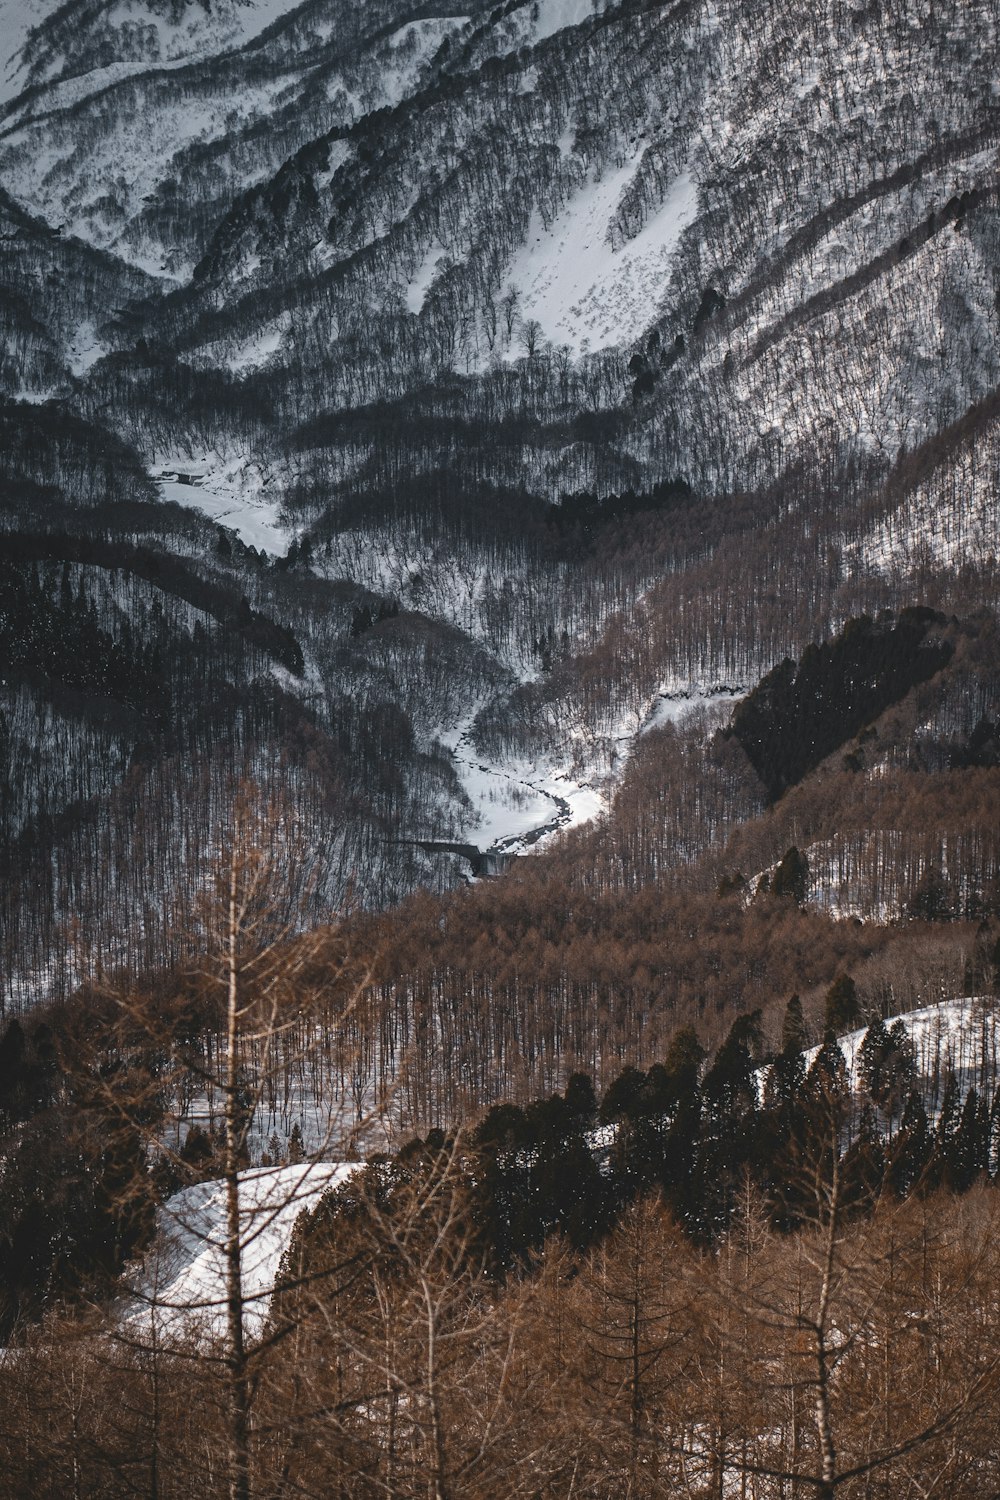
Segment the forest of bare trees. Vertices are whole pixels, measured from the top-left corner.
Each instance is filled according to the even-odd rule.
[[[251,1466],[234,1491],[220,1373],[211,1348],[141,1349],[54,1312],[2,1365],[4,1492],[39,1495],[224,1495],[569,1496],[848,1496],[980,1495],[994,1485],[998,1366],[995,1315],[996,1202],[989,1187],[957,1200],[935,1196],[879,1205],[871,1216],[843,1203],[836,1175],[823,1181],[801,1230],[779,1236],[749,1190],[728,1238],[710,1251],[693,1248],[654,1199],[635,1204],[601,1245],[583,1253],[554,1238],[528,1267],[498,1282],[481,1272],[449,1152],[430,1153],[417,1166],[323,1206],[300,1232],[289,1258],[298,1276],[275,1301],[269,1357],[254,1385],[248,1431]]]

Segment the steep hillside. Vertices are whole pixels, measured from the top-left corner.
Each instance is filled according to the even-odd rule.
[[[605,807],[631,756],[644,764],[671,703],[729,703],[857,617],[919,605],[968,621],[995,607],[997,265],[995,9],[986,3],[889,5],[542,0],[446,7],[402,4],[7,5],[0,142],[1,519],[18,559],[4,635],[21,667],[0,686],[5,741],[18,750],[4,795],[20,840],[6,850],[9,993],[20,1004],[99,963],[124,959],[140,926],[144,963],[170,944],[160,914],[195,887],[226,786],[245,776],[292,799],[320,864],[304,920],[327,916],[347,899],[382,908],[418,885],[453,887]],[[670,795],[702,806],[689,835],[654,835],[658,869],[705,852],[702,819],[731,822],[730,782],[758,808],[745,768],[683,752]],[[811,877],[837,910],[869,910],[845,847],[897,848],[860,807],[812,838]],[[771,800],[829,752],[824,728],[802,765],[761,774]],[[913,864],[907,855],[883,910],[908,905]],[[46,600],[38,631],[15,618],[25,598]],[[785,852],[763,850],[738,866],[755,879]],[[110,663],[131,653],[143,662],[141,689]],[[850,734],[885,706],[860,696]],[[82,921],[93,953],[85,961],[67,935]],[[130,847],[135,827],[153,829],[145,858]],[[91,893],[91,869],[105,871],[110,902]],[[38,647],[64,629],[66,651]]]
[[[41,18],[24,45],[13,53],[0,132],[0,173],[17,196],[59,227],[173,282],[186,277],[221,214],[252,182],[268,179],[287,157],[319,131],[391,104],[414,87],[427,57],[461,18],[424,19],[424,10],[396,0],[350,5],[229,4],[124,6],[83,1]]]

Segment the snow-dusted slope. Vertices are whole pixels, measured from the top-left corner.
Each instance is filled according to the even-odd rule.
[[[900,484],[894,487],[893,503],[858,536],[850,536],[844,554],[857,570],[899,580],[930,564],[957,570],[964,566],[989,567],[997,555],[1000,536],[1000,406],[993,395],[958,428],[951,441],[942,445],[935,464],[910,487]]]
[[[614,249],[611,230],[622,196],[633,182],[644,151],[644,146],[622,166],[597,180],[589,180],[546,228],[536,211],[525,243],[507,270],[508,283],[519,293],[522,318],[539,322],[544,337],[556,345],[567,344],[575,356],[635,340],[654,319],[668,287],[671,257],[684,227],[696,216],[698,191],[687,171],[676,178],[662,203],[637,236]]]
[[[8,190],[31,211],[157,275],[188,276],[209,233],[231,200],[254,182],[267,178],[302,144],[334,126],[345,127],[372,110],[392,106],[412,89],[427,59],[464,17],[424,18],[411,26],[393,26],[407,8],[391,0],[368,6],[321,0],[300,7],[291,0],[254,0],[181,8],[116,4],[96,8],[76,0],[46,20],[29,44],[8,59],[6,121],[0,97],[0,170]]]
[[[886,1029],[901,1023],[912,1046],[917,1082],[932,1109],[939,1103],[945,1080],[950,1073],[954,1074],[961,1098],[973,1087],[980,1091],[995,1084],[1000,1073],[1000,1007],[994,996],[969,996],[943,1001],[885,1020]],[[868,1028],[860,1028],[838,1038],[847,1065],[849,1085],[853,1091],[861,1087],[860,1050]],[[805,1054],[806,1067],[811,1066],[818,1049],[814,1048]]]
[[[302,0],[215,0],[210,4],[167,5],[131,0],[116,0],[96,5],[77,0],[61,5],[55,0],[2,0],[0,7],[0,106],[12,104],[25,89],[43,89],[47,108],[61,107],[146,68],[178,66],[239,49],[253,41],[266,29],[298,8]]]
[[[170,317],[212,325],[184,336],[184,356],[246,375],[263,366],[323,389],[332,407],[389,398],[446,370],[483,374],[543,342],[569,356],[609,354],[579,393],[563,375],[570,404],[619,406],[633,395],[633,359],[646,360],[628,457],[661,478],[665,461],[710,489],[773,478],[811,444],[849,440],[885,463],[998,384],[995,235],[995,9],[982,0],[855,20],[843,8],[762,7],[758,24],[730,3],[661,9],[560,0],[492,7],[476,2],[418,18],[399,0],[316,0],[181,8],[72,1],[38,29],[21,69],[33,85],[0,130],[0,172],[18,200],[45,218],[164,276],[186,279],[200,260],[212,283]],[[588,472],[570,480],[549,453],[527,473],[550,475],[548,494],[595,482]],[[913,114],[917,98],[943,102],[930,125]],[[310,336],[290,335],[288,317],[298,308]],[[366,321],[381,324],[382,338],[358,337]]]
[[[32,30],[57,8],[57,0],[0,0],[0,107],[20,92],[24,85],[22,81],[22,51]]]
[[[211,243],[189,313],[195,328],[183,349],[201,361],[218,345],[217,299],[233,296],[234,351],[265,349],[269,374],[307,363],[335,408],[395,398],[449,372],[494,380],[482,406],[492,419],[511,410],[511,375],[531,353],[547,420],[573,409],[623,408],[632,414],[619,465],[588,465],[584,443],[524,452],[522,474],[545,496],[684,475],[706,492],[769,483],[818,445],[840,454],[848,445],[885,466],[1000,382],[995,241],[995,10],[981,0],[854,22],[839,8],[820,19],[792,4],[762,8],[758,25],[731,4],[658,9],[554,3],[469,11],[409,75],[398,111],[325,136],[236,206]],[[311,341],[274,337],[275,321],[306,299]],[[932,132],[912,116],[916,98],[949,100]]]
[[[226,1185],[212,1180],[184,1190],[167,1201],[159,1211],[157,1238],[140,1271],[135,1298],[125,1316],[140,1339],[153,1318],[160,1337],[181,1339],[195,1333],[212,1338],[224,1337],[226,1322]],[[259,1336],[266,1322],[275,1278],[299,1214],[315,1207],[325,1190],[346,1180],[357,1168],[356,1164],[318,1163],[251,1170],[240,1174],[240,1211],[245,1331],[250,1338]]]

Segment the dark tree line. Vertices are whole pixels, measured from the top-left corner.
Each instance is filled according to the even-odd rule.
[[[828,643],[808,646],[797,665],[788,658],[772,670],[737,707],[731,728],[773,800],[917,685],[946,666],[955,647],[941,634],[947,620],[935,611],[912,608],[876,621],[863,617],[849,622],[842,633]]]

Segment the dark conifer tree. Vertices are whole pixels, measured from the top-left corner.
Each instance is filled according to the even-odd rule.
[[[588,1074],[576,1072],[568,1080],[564,1096],[568,1113],[581,1129],[588,1129],[596,1122],[598,1111],[598,1104],[592,1080]]]
[[[761,1012],[738,1016],[701,1084],[703,1110],[698,1172],[703,1214],[702,1231],[708,1239],[724,1231],[728,1224],[739,1183],[755,1156],[758,1107],[758,1067],[762,1045]]]
[[[876,1017],[869,1025],[859,1048],[858,1065],[861,1080],[875,1104],[881,1107],[885,1101],[887,1093],[887,1065],[892,1047],[889,1034],[881,1017]]]
[[[8,1128],[23,1115],[27,1101],[27,1080],[25,1072],[27,1045],[23,1028],[16,1017],[9,1022],[0,1044],[0,1121]]]
[[[844,1155],[841,1167],[841,1177],[844,1206],[851,1211],[865,1213],[872,1212],[881,1192],[886,1170],[886,1157],[881,1134],[872,1105],[866,1104],[862,1110],[857,1133]]]
[[[961,1193],[969,1189],[980,1174],[988,1170],[989,1146],[989,1117],[984,1103],[974,1088],[969,1090],[957,1125],[947,1144],[948,1155],[945,1170],[945,1183],[951,1190]]]
[[[783,1052],[804,1051],[808,1042],[801,1000],[798,994],[793,994],[787,1003],[782,1026],[781,1045]]]
[[[799,905],[804,902],[808,891],[809,873],[808,858],[793,845],[788,850],[775,870],[770,889],[774,895],[780,897],[789,897]]]
[[[926,1181],[933,1148],[933,1140],[922,1095],[918,1090],[911,1090],[906,1100],[899,1130],[892,1141],[888,1165],[888,1179],[897,1194],[902,1198]]]
[[[860,1023],[860,1006],[855,982],[849,975],[841,974],[835,980],[826,994],[824,1022],[826,1031],[838,1035],[854,1030]]]

